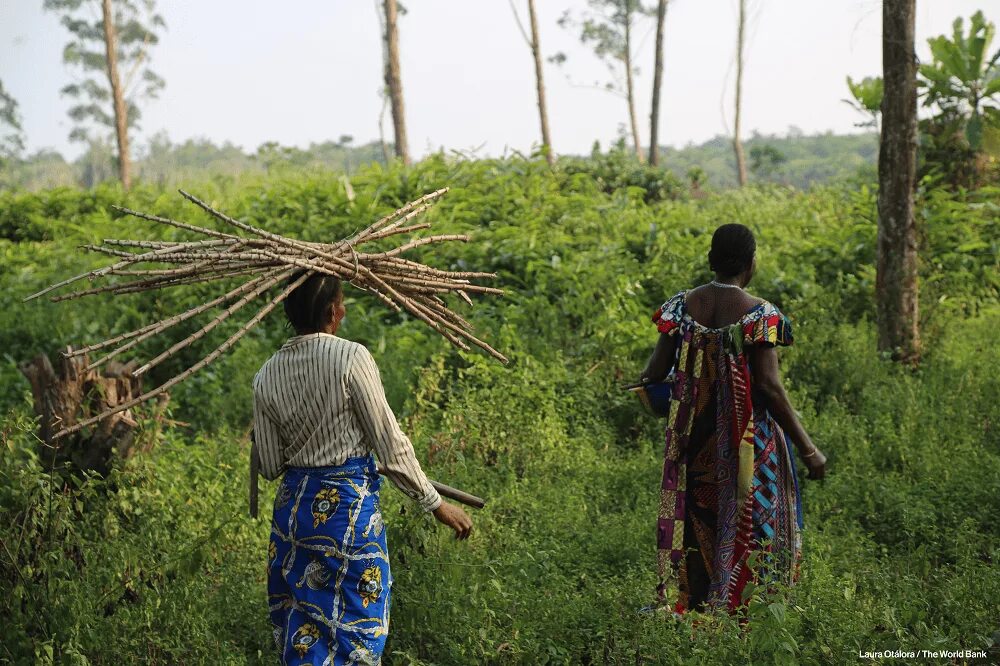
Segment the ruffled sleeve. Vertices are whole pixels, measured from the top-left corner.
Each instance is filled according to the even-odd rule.
[[[660,333],[673,334],[677,331],[683,317],[684,301],[686,292],[682,291],[667,300],[653,315],[652,320],[656,325]]]
[[[771,303],[764,301],[755,313],[743,323],[743,345],[786,346],[793,344],[792,326],[790,320]]]

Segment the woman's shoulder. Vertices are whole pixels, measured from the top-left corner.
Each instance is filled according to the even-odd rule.
[[[684,289],[667,298],[657,311],[669,311],[679,309],[677,308],[682,308],[685,302],[687,295],[691,290],[687,289]]]
[[[377,370],[377,364],[371,352],[364,344],[332,335],[324,336],[322,343],[326,357],[336,370],[348,374]]]
[[[685,301],[688,290],[683,290],[678,292],[666,300],[653,314],[652,319],[661,333],[672,333],[680,324],[684,317],[684,311]]]
[[[299,349],[309,352],[345,351],[356,353],[360,350],[366,350],[362,344],[328,333],[311,333],[306,335],[294,336],[288,339],[279,352],[287,350]]]
[[[772,346],[779,345],[791,345],[793,341],[792,326],[790,321],[779,308],[766,299],[762,299],[744,317],[741,323],[744,341],[745,344],[752,344]]]
[[[332,334],[319,333],[290,337],[259,369],[254,380],[255,385],[276,373],[282,373],[302,363],[322,365],[326,371],[345,372],[359,360],[367,363],[371,358],[370,352],[364,345]]]
[[[333,369],[341,372],[348,373],[360,367],[375,366],[374,358],[366,346],[360,343],[333,335],[324,335],[319,343],[327,360],[333,365]]]

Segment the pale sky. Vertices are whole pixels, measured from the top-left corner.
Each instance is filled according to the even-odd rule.
[[[199,137],[232,142],[250,152],[267,140],[301,147],[351,134],[359,144],[377,138],[382,65],[379,27],[374,0],[158,0],[168,28],[151,54],[153,67],[167,82],[159,99],[145,103],[142,126],[133,142],[141,143],[160,130],[176,142]],[[400,21],[401,65],[411,151],[418,156],[439,148],[478,151],[478,155],[499,155],[508,150],[528,151],[539,139],[532,58],[519,32],[507,0],[408,0]],[[793,124],[806,132],[854,133],[858,114],[841,101],[848,94],[844,78],[880,74],[881,3],[876,0],[749,0],[752,21],[747,44],[744,102],[744,132],[783,133]],[[680,146],[725,133],[730,122],[737,0],[671,0],[666,20],[661,132],[663,144]],[[75,77],[60,60],[67,35],[56,15],[41,11],[42,0],[0,0],[0,79],[20,105],[29,151],[48,146],[74,157],[81,149],[66,139],[72,125],[65,112],[70,103],[58,91]],[[569,61],[562,67],[546,63],[545,70],[553,142],[556,152],[585,153],[597,138],[606,146],[627,119],[625,100],[591,86],[607,79],[607,70],[573,34],[555,23],[565,10],[584,11],[587,0],[537,0],[543,55],[566,52]],[[920,58],[928,57],[927,37],[950,32],[953,19],[982,9],[993,22],[1000,21],[999,0],[917,0],[917,51]],[[654,33],[651,19],[639,27],[637,48],[640,134],[647,144]],[[526,2],[514,0],[526,22]],[[391,141],[391,120],[385,128]]]

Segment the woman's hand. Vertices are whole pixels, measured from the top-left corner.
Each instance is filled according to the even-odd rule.
[[[443,501],[438,508],[433,513],[436,520],[454,530],[456,534],[456,538],[462,540],[467,539],[472,529],[472,521],[470,516],[462,509],[452,504]]]
[[[825,475],[827,458],[812,442],[802,425],[796,412],[789,401],[780,377],[777,354],[773,346],[754,345],[752,349],[752,359],[753,383],[755,388],[764,394],[767,399],[767,407],[778,424],[798,447],[798,452],[809,472],[807,479],[822,479]]]
[[[807,477],[809,479],[822,479],[825,475],[827,458],[818,448],[814,446],[810,455],[800,455],[809,471]]]

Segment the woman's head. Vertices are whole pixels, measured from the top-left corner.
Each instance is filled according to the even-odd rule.
[[[755,262],[756,242],[752,232],[748,227],[740,224],[730,223],[718,227],[714,233],[712,239],[711,247],[708,257],[711,269],[721,278],[731,278],[746,273],[746,282],[751,277],[755,268]]]
[[[315,273],[290,293],[284,302],[284,309],[289,323],[299,335],[318,332],[334,334],[346,312],[343,301],[343,289],[340,279],[330,275]],[[290,284],[302,276],[303,272],[299,271],[288,280]]]

